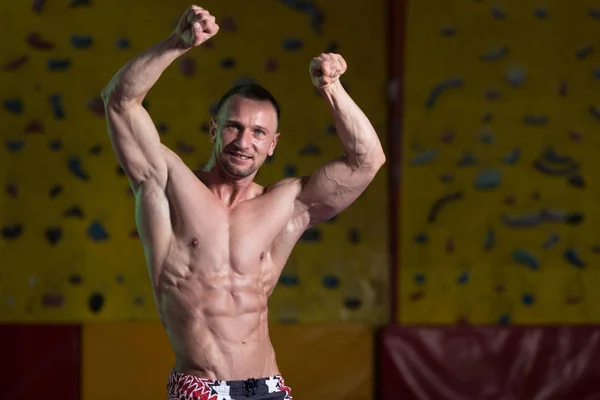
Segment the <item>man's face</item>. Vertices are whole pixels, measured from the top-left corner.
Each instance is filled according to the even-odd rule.
[[[215,144],[214,150],[217,161],[225,173],[234,179],[245,178],[255,173],[265,161],[268,156],[272,156],[279,136],[277,132],[277,116],[274,106],[268,101],[260,101],[249,99],[234,95],[226,103],[216,118],[211,121],[211,138]]]

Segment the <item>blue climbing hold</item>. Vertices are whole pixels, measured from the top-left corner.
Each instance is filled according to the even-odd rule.
[[[97,313],[101,311],[104,305],[105,299],[104,301],[104,296],[100,293],[96,292],[91,295],[88,301],[88,306],[91,312],[93,313]]]
[[[497,7],[493,7],[491,10],[491,15],[497,20],[501,20],[505,18],[506,17],[505,12],[501,9]]]
[[[509,314],[502,314],[498,319],[498,324],[502,325],[506,325],[510,324],[511,320],[511,318]]]
[[[126,38],[122,37],[118,39],[118,40],[116,43],[117,48],[122,49],[129,49],[130,47],[130,41]]]
[[[64,71],[68,69],[71,65],[71,63],[70,59],[50,59],[47,64],[47,68],[51,71]]]
[[[476,156],[471,153],[467,152],[462,155],[458,162],[458,165],[462,167],[465,166],[472,166],[477,165],[478,161],[476,157]]]
[[[221,60],[220,64],[221,68],[226,69],[228,69],[235,68],[236,64],[236,60],[233,58],[232,58],[228,57],[230,58],[225,58]]]
[[[22,225],[20,224],[14,224],[12,225],[7,225],[2,227],[1,232],[2,237],[6,239],[14,239],[18,238],[22,235],[23,231],[24,230]]]
[[[285,274],[280,276],[279,283],[284,286],[294,286],[298,285],[299,281],[298,276],[289,274]]]
[[[502,158],[502,162],[507,165],[511,165],[515,164],[519,161],[521,153],[520,149],[513,149],[512,151],[507,154]]]
[[[54,117],[56,120],[60,120],[64,119],[65,115],[65,112],[62,103],[62,99],[60,95],[58,94],[53,94],[48,98]]]
[[[209,113],[211,116],[215,116],[217,114],[218,110],[218,102],[213,102],[209,107]]]
[[[425,165],[431,162],[437,158],[438,154],[438,150],[436,149],[431,149],[426,151],[411,158],[410,163],[411,165],[418,166]]]
[[[426,109],[432,109],[440,96],[445,91],[449,89],[462,87],[463,82],[463,78],[453,78],[444,81],[438,84],[431,90],[426,103]]]
[[[80,179],[84,180],[89,180],[89,176],[83,169],[81,161],[78,157],[71,157],[68,161],[68,168],[73,175]]]
[[[326,132],[331,135],[333,135],[337,133],[337,130],[335,125],[333,124],[328,124],[326,128]]]
[[[63,190],[62,186],[57,184],[57,185],[52,186],[49,192],[49,196],[50,198],[54,198],[60,194]]]
[[[293,51],[298,50],[303,47],[303,41],[297,38],[288,38],[283,41],[283,46],[284,50],[289,51]]]
[[[5,142],[5,146],[8,152],[12,153],[16,152],[20,150],[25,146],[25,142],[22,140],[6,140]]]
[[[51,140],[49,143],[49,148],[53,151],[57,151],[61,149],[62,147],[62,141],[59,139],[54,139],[56,140]]]
[[[527,267],[532,270],[538,270],[540,267],[540,263],[538,259],[531,253],[523,249],[517,249],[512,252],[512,259],[516,262]]]
[[[498,169],[494,169],[490,170],[485,170],[480,172],[476,178],[475,184],[475,188],[479,190],[485,190],[494,189],[498,187],[501,183],[502,179],[502,171]]]
[[[532,305],[535,301],[535,297],[533,294],[529,293],[524,293],[521,298],[521,302],[526,306],[528,306]]]
[[[108,240],[109,236],[103,225],[98,221],[93,221],[89,226],[87,232],[88,236],[94,241],[103,241]]]
[[[321,236],[321,231],[315,228],[313,228],[306,230],[302,235],[300,239],[301,240],[307,242],[314,242],[321,241],[322,235]]]
[[[68,217],[83,218],[84,214],[82,210],[79,206],[72,206],[63,213],[64,216],[68,218]]]
[[[58,243],[62,236],[62,230],[60,227],[54,226],[56,227],[50,227],[46,230],[45,234],[47,241],[51,244],[49,245],[54,245]]]
[[[354,244],[358,244],[361,240],[361,235],[359,230],[355,228],[353,228],[348,231],[348,239],[350,243]]]
[[[300,155],[318,155],[322,154],[320,149],[316,144],[312,143],[307,143],[300,151]]]
[[[424,233],[419,233],[414,238],[416,243],[420,244],[424,244],[428,243],[428,236]]]
[[[22,114],[23,112],[23,104],[21,100],[22,99],[15,98],[13,99],[7,99],[3,101],[3,105],[6,110],[14,114]]]
[[[287,177],[292,177],[296,176],[297,171],[295,166],[291,164],[286,164],[288,165],[284,166],[284,175]]]
[[[541,6],[534,8],[534,15],[538,18],[542,19],[546,17],[548,13],[546,8],[542,6]]]
[[[573,248],[569,248],[565,251],[564,256],[564,258],[572,265],[578,268],[584,268],[586,267],[586,263],[582,260],[578,252]]]
[[[426,275],[422,273],[416,273],[413,278],[415,283],[420,285],[425,283],[426,281]]]
[[[322,282],[323,286],[326,288],[331,289],[335,289],[339,287],[340,283],[340,278],[337,276],[332,274],[328,274],[323,277]]]
[[[464,284],[469,282],[470,278],[470,273],[468,272],[463,272],[457,277],[456,282],[459,284]]]
[[[540,126],[545,125],[549,122],[550,118],[546,115],[526,115],[523,120],[523,121],[526,125],[535,126]]]
[[[71,37],[71,42],[72,46],[76,49],[86,49],[90,47],[93,43],[93,39],[91,36],[79,35],[74,35],[72,36]]]
[[[350,296],[344,299],[344,305],[347,309],[352,310],[357,310],[361,307],[362,303],[362,300],[358,297],[354,296]]]

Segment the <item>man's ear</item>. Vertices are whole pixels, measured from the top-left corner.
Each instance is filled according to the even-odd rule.
[[[269,148],[268,155],[269,157],[273,156],[275,148],[276,148],[280,134],[279,132],[275,134]]]
[[[216,140],[217,130],[217,123],[215,119],[211,117],[209,130],[210,136],[210,142],[214,144]]]

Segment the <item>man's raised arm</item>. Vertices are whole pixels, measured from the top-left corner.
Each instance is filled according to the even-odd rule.
[[[190,6],[180,20],[174,32],[167,38],[138,55],[119,70],[102,92],[110,139],[120,164],[135,189],[148,180],[153,180],[164,186],[167,178],[167,167],[159,136],[154,124],[142,104],[143,99],[159,78],[163,72],[172,62],[191,48],[198,46],[217,33],[218,27],[213,16],[200,7]]]
[[[312,80],[331,110],[335,121],[337,132],[343,148],[344,155],[328,162],[315,171],[312,176],[306,178],[298,199],[306,213],[308,226],[312,226],[335,216],[355,201],[371,182],[384,163],[386,158],[377,134],[369,120],[341,85],[339,78],[346,70],[346,61],[338,54],[323,54],[311,60],[310,71]]]

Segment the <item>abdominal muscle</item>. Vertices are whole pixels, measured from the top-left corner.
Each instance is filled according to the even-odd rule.
[[[209,379],[222,380],[241,380],[271,376],[279,373],[274,352],[269,338],[267,300],[269,291],[260,272],[260,268],[256,268],[256,273],[242,275],[229,266],[213,268],[211,274],[199,266],[183,267],[165,266],[156,286],[159,313],[176,355],[175,371],[186,373]]]

